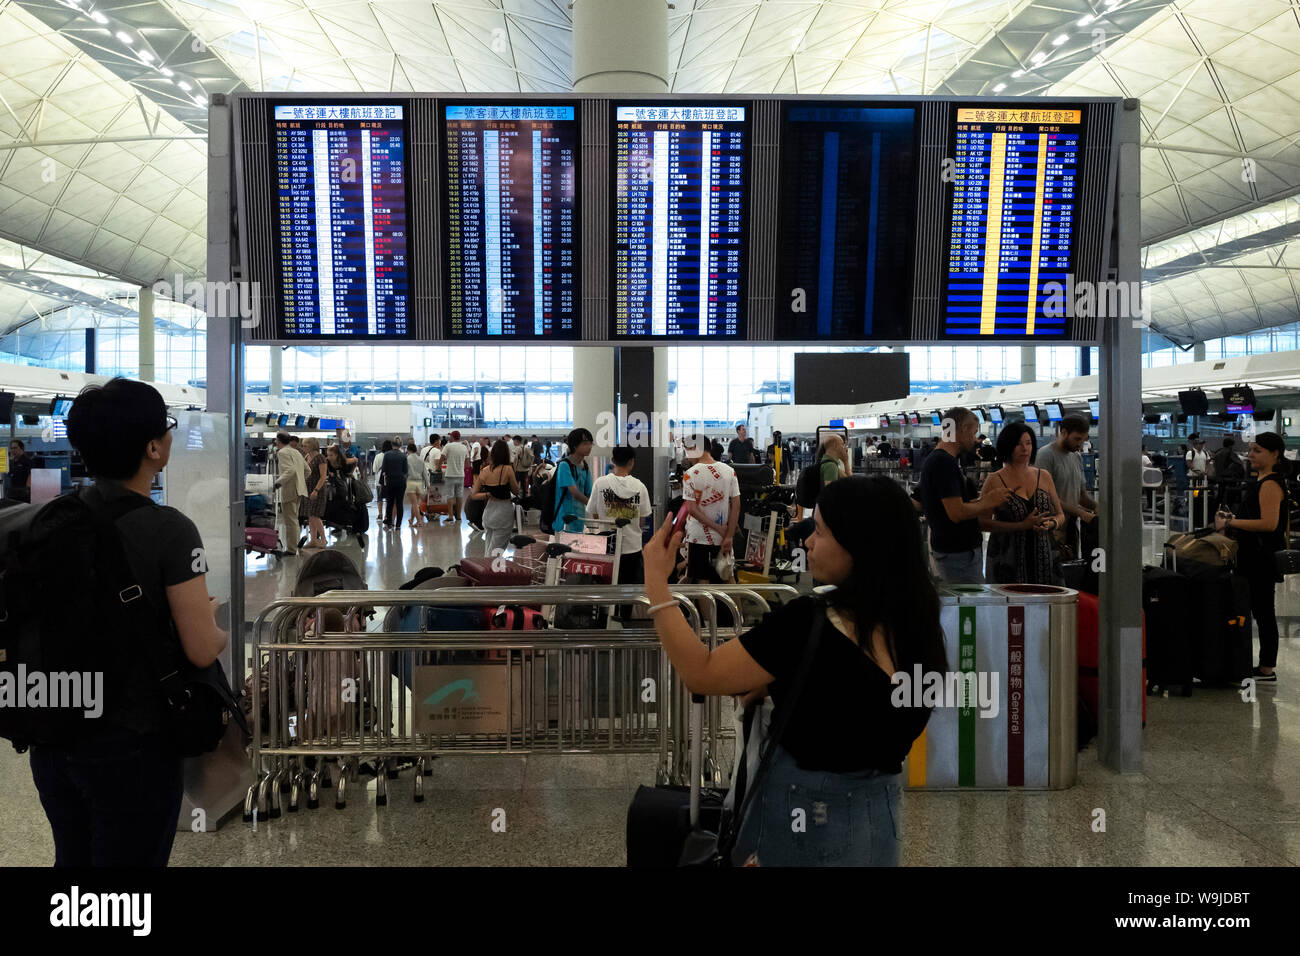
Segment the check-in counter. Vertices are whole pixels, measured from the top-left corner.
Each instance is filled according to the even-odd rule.
[[[1077,774],[1076,723],[1077,682],[1076,619],[1077,591],[1048,585],[942,585],[941,590],[941,619],[949,670],[925,731],[914,743],[903,768],[909,789],[1064,789],[1073,785]],[[926,684],[934,696],[936,680],[913,674],[910,683],[923,682],[919,693],[912,687],[911,699],[926,701]]]

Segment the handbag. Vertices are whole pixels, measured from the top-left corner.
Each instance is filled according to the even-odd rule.
[[[693,826],[684,843],[678,865],[684,867],[731,867],[731,857],[742,825],[756,795],[762,792],[774,753],[781,741],[804,685],[826,621],[825,607],[822,597],[816,596],[815,614],[812,629],[787,703],[783,705],[774,723],[751,787],[746,787],[747,772],[743,748],[737,775],[737,792],[735,802],[741,809],[723,817],[718,834],[714,834],[697,825]],[[698,768],[692,767],[693,786],[698,784]],[[747,736],[752,728],[752,716],[747,712]]]
[[[1274,557],[1276,572],[1284,577],[1300,572],[1300,551],[1294,550],[1288,548],[1275,552]],[[1285,542],[1289,546],[1291,542],[1290,528],[1291,504],[1288,496],[1284,494],[1281,506],[1286,509],[1286,525]]]

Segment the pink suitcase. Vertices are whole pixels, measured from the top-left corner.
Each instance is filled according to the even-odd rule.
[[[279,550],[279,540],[277,530],[273,528],[245,527],[245,548],[250,551],[266,554]]]
[[[532,584],[532,571],[510,560],[505,560],[503,570],[494,570],[493,565],[497,559],[484,557],[463,558],[459,564],[459,574],[469,580],[472,586],[528,586]]]

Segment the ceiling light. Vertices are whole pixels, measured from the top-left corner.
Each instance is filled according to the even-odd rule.
[[[192,88],[190,84],[183,80],[177,83],[180,89],[187,92]]]
[[[1011,74],[1012,78],[1019,78],[1023,76],[1025,72],[1023,69],[1019,69]]]
[[[98,10],[93,10],[89,12],[90,17],[97,23],[102,25],[108,23],[108,17]]]
[[[1069,36],[1066,34],[1061,34],[1052,40],[1052,45],[1058,47],[1069,41]]]
[[[1006,83],[1000,83],[993,87],[993,93],[999,93],[1003,91],[1006,87]]]
[[[1082,27],[1087,26],[1097,19],[1095,15],[1091,14],[1086,15],[1077,22],[1077,25]]]
[[[1112,9],[1118,5],[1121,0],[1105,0],[1105,5],[1108,9]]]
[[[1047,54],[1044,52],[1038,52],[1031,57],[1031,61],[1035,64],[1040,64],[1047,59]]]
[[[193,101],[200,107],[206,107],[208,101],[206,97],[200,96],[199,97],[195,97]]]
[[[130,46],[133,41],[132,37],[123,31],[118,31],[115,36],[124,44]]]
[[[147,63],[152,62],[155,58],[153,54],[146,50],[142,50],[138,52],[139,59]]]
[[[163,76],[168,77],[172,77],[175,73],[169,68],[164,66],[159,68]]]

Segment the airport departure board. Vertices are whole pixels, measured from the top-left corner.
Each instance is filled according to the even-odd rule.
[[[1044,307],[1051,296],[1045,285],[1071,282],[1078,204],[1077,183],[1081,153],[1082,109],[1021,106],[956,107],[945,326],[949,337],[981,337],[998,336],[1064,338],[1067,332],[1065,315],[1048,315]]]
[[[375,102],[363,104],[328,104],[274,105],[273,130],[278,216],[276,224],[280,291],[278,330],[283,338],[384,338],[408,336],[409,295],[404,107]]]
[[[747,119],[746,106],[681,102],[615,106],[614,180],[615,190],[612,338],[650,337],[689,339],[739,338],[745,334],[745,219]]]
[[[539,103],[497,104],[477,103],[444,106],[443,186],[445,201],[444,298],[448,338],[572,339],[578,336],[579,242],[577,213],[579,132],[574,106]]]
[[[910,255],[914,234],[916,171],[913,108],[877,108],[835,103],[789,103],[785,105],[781,157],[775,337],[779,339],[906,339],[910,337],[911,298]]]

